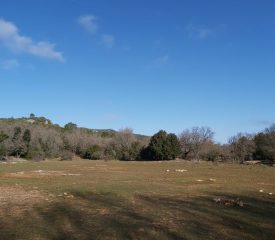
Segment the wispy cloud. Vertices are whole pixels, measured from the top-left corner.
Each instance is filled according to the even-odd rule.
[[[7,59],[9,60],[5,60],[1,62],[1,67],[6,70],[10,70],[15,68],[19,66],[19,62],[15,59]]]
[[[82,28],[89,33],[98,36],[97,38],[99,43],[100,44],[108,48],[113,48],[113,47],[115,44],[115,39],[114,35],[110,34],[97,34],[98,32],[99,24],[98,26],[97,17],[94,15],[90,14],[88,15],[83,15],[78,18],[77,21]]]
[[[155,60],[155,64],[160,66],[165,65],[167,64],[169,60],[169,56],[167,55],[160,57]]]
[[[164,56],[159,57],[155,59],[149,64],[145,67],[148,69],[154,69],[161,68],[165,66],[169,63],[169,57],[168,55],[164,55]]]
[[[101,42],[103,45],[109,48],[112,48],[114,46],[115,42],[115,37],[112,35],[108,34],[104,34],[102,37]]]
[[[96,33],[98,29],[97,19],[96,16],[92,15],[82,15],[84,16],[80,16],[77,20],[77,21],[84,30],[92,34],[96,34]]]
[[[38,57],[56,60],[63,62],[64,58],[62,53],[55,50],[55,44],[49,42],[43,41],[36,42],[29,37],[21,35],[20,35],[19,31],[17,27],[14,23],[0,19],[0,44],[2,45],[11,51],[15,53],[25,53],[33,55]]]
[[[202,40],[207,38],[214,34],[214,30],[210,28],[204,26],[200,26],[192,24],[188,24],[185,29],[187,32],[190,38],[200,39]]]

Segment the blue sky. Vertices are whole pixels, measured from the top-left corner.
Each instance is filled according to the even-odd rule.
[[[110,128],[117,129],[130,126],[136,132],[150,135],[161,129],[176,133],[194,126],[210,126],[214,131],[216,141],[226,142],[228,137],[240,132],[256,132],[275,122],[275,77],[275,2],[271,0],[208,0],[115,0],[58,0],[11,0],[0,3],[0,62],[1,100],[0,117],[16,117],[27,116],[31,113],[49,118],[61,125],[71,121],[81,126],[93,128]]]

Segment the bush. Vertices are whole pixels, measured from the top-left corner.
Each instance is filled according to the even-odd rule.
[[[28,159],[30,159],[34,161],[42,161],[46,159],[45,153],[40,151],[32,150],[31,150],[27,153],[29,154],[25,157]]]
[[[144,159],[153,160],[172,160],[179,156],[181,152],[179,142],[175,134],[167,134],[165,131],[161,130],[151,138],[150,142],[148,147],[143,149],[141,153],[141,154]]]
[[[71,151],[65,150],[64,149],[61,153],[61,157],[60,155],[61,161],[67,161],[65,160],[69,161],[73,159],[74,155]]]
[[[272,133],[261,133],[257,135],[256,135],[255,139],[256,149],[255,158],[259,159],[260,160],[268,160],[272,162],[275,162],[275,132],[270,132]]]
[[[99,145],[93,145],[91,146],[86,149],[82,155],[83,158],[93,160],[97,160],[102,159],[102,154],[103,156],[102,149]]]

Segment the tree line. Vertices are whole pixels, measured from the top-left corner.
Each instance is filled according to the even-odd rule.
[[[62,127],[43,117],[37,117],[32,113],[29,118],[12,119],[0,119],[0,160],[10,159],[10,157],[23,158],[35,160],[42,160],[48,158],[59,158],[62,160],[68,160],[76,156],[86,159],[94,160],[103,159],[115,159],[128,161],[133,160],[172,160],[177,158],[189,160],[226,161],[243,162],[249,160],[259,160],[264,162],[275,163],[275,124],[261,132],[256,134],[244,134],[240,133],[230,138],[227,144],[217,144],[214,140],[214,132],[208,127],[196,127],[182,131],[178,136],[172,133],[161,130],[151,137],[133,134],[132,129],[126,128],[118,131],[108,130],[95,130],[84,128],[79,128],[75,123],[69,123]]]

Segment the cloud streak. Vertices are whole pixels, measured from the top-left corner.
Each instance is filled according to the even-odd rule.
[[[104,34],[102,37],[101,42],[103,45],[109,48],[112,48],[113,47],[115,43],[115,39],[113,35],[108,34]]]
[[[18,67],[19,66],[19,62],[15,59],[7,59],[9,60],[5,60],[1,62],[1,64],[2,68],[6,70],[10,70]]]
[[[159,57],[155,59],[154,59],[152,63],[146,66],[146,69],[157,69],[161,68],[165,66],[169,63],[169,57],[168,55],[164,55],[164,56]]]
[[[11,51],[15,53],[24,53],[39,57],[44,58],[55,60],[62,62],[64,61],[64,58],[62,53],[55,50],[55,44],[49,43],[51,42],[42,41],[36,42],[29,37],[21,35],[20,35],[19,31],[17,27],[14,23],[0,19],[0,44],[2,45]]]
[[[80,16],[77,20],[77,21],[82,28],[86,31],[92,34],[96,34],[98,29],[97,18],[93,15],[82,15],[84,16]]]
[[[113,48],[115,44],[115,39],[114,35],[110,34],[97,34],[98,32],[99,24],[98,26],[97,18],[96,16],[92,14],[87,14],[89,15],[83,15],[79,17],[78,17],[77,21],[80,26],[81,26],[83,30],[93,35],[96,35],[96,38],[100,44],[108,48]]]
[[[185,27],[187,28],[185,28],[190,38],[200,39],[203,40],[211,36],[214,32],[212,29],[206,27],[198,26],[197,26],[193,24],[190,24]]]

